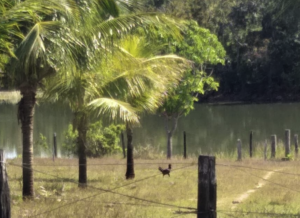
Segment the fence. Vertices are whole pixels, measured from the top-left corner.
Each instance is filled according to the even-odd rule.
[[[217,191],[216,187],[217,183],[215,169],[215,165],[239,169],[255,169],[255,168],[236,165],[215,164],[215,157],[205,156],[199,156],[198,163],[198,177],[199,181],[198,186],[198,201],[197,208],[180,206],[175,204],[161,202],[138,197],[134,195],[130,195],[121,193],[116,191],[118,189],[135,184],[142,181],[147,180],[153,177],[158,176],[158,174],[151,176],[120,186],[110,189],[96,187],[89,185],[88,187],[95,190],[101,192],[85,198],[81,198],[77,199],[53,209],[39,213],[33,216],[27,216],[32,217],[43,216],[55,210],[65,207],[69,206],[79,201],[87,200],[96,196],[103,193],[109,193],[114,195],[126,197],[130,199],[133,199],[138,201],[150,203],[159,207],[167,207],[181,209],[186,210],[186,214],[192,213],[197,215],[197,217],[206,218],[213,218],[217,217],[217,213],[222,214],[230,214],[234,213],[239,214],[251,214],[277,216],[282,217],[286,216],[291,217],[296,217],[299,215],[291,214],[270,213],[266,212],[264,213],[252,211],[233,211],[217,210],[216,206],[217,198]],[[4,199],[9,203],[9,192],[8,185],[6,185],[7,188],[1,192],[1,196],[6,196]],[[2,175],[5,175],[1,181],[3,181],[7,178],[5,170],[5,163],[2,157],[1,164],[1,169]],[[9,204],[5,204],[8,206],[0,207],[7,215],[6,216],[2,215],[1,217],[11,217],[7,213],[10,209]],[[192,163],[180,168],[173,169],[176,170],[182,170],[188,167],[196,165]],[[58,177],[42,171],[34,171],[49,176]],[[275,173],[281,173],[286,175],[290,174],[296,176],[300,176],[300,175],[296,174],[289,173],[283,172],[274,172]],[[271,171],[268,169],[256,168],[257,170]],[[9,165],[18,167],[22,167],[15,164],[9,164]],[[299,192],[298,190],[289,189],[292,191]],[[3,182],[0,184],[7,184],[7,182]],[[134,205],[140,205],[135,203],[130,203]],[[139,204],[142,206],[146,206],[148,205]],[[1,205],[3,205],[2,201],[1,200]],[[100,204],[104,202],[99,202]],[[181,215],[185,213],[182,212]],[[127,203],[129,205],[131,204]]]
[[[284,135],[284,147],[285,153],[284,157],[281,158],[281,160],[290,160],[291,158],[291,131],[290,129],[286,129]],[[278,147],[277,136],[276,134],[272,135],[271,134],[270,143],[270,149],[271,153],[270,157],[273,159],[276,158],[277,148]],[[239,139],[237,139],[237,160],[241,161],[242,159],[242,141]],[[253,142],[253,135],[254,131],[250,131],[249,144],[249,157],[252,158],[253,156],[253,147],[254,149]],[[295,156],[297,158],[299,149],[298,148],[298,134],[294,134],[294,148],[295,146],[294,152]],[[268,155],[267,154],[268,140],[266,139],[263,145],[264,145],[263,152],[264,159],[266,160]]]

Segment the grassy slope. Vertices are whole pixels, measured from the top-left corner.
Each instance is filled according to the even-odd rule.
[[[90,159],[88,169],[89,189],[78,189],[76,184],[78,173],[77,160],[71,159],[58,159],[53,163],[51,159],[35,159],[35,170],[54,175],[55,177],[35,172],[35,186],[36,200],[23,202],[21,195],[21,169],[11,164],[21,165],[21,159],[9,160],[8,171],[12,200],[12,217],[30,217],[53,209],[53,212],[34,217],[125,217],[151,217],[155,218],[162,217],[195,217],[195,214],[178,214],[187,210],[145,202],[112,193],[105,193],[99,189],[110,189],[115,187],[124,186],[113,191],[157,202],[195,208],[197,207],[197,158],[185,160],[176,158],[171,161],[174,170],[169,177],[163,177],[158,170],[158,166],[167,167],[168,161],[160,159],[152,160],[136,160],[135,172],[136,176],[135,180],[125,181],[125,160],[118,157],[98,159]],[[225,165],[237,165],[245,167],[278,170],[300,175],[300,162],[296,160],[288,162],[276,161],[264,161],[260,159],[238,161],[217,159],[218,208],[218,217],[230,217],[225,214],[232,210],[232,201],[246,191],[255,187],[267,171],[244,168],[230,167]],[[272,183],[268,182],[262,187],[258,189],[233,210],[240,211],[272,212],[281,213],[298,213],[300,209],[299,202],[300,198],[298,185],[300,177],[292,175],[274,173],[269,179]],[[274,217],[254,214],[237,214],[233,213],[234,217]],[[195,165],[185,168],[179,169],[180,167],[189,166],[190,162]],[[100,164],[121,164],[119,165],[98,165]],[[85,200],[77,201],[84,198]]]

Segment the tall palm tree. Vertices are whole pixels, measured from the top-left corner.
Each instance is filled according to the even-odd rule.
[[[61,63],[61,59],[56,58],[70,51],[70,45],[77,42],[70,37],[61,35],[69,31],[67,23],[76,17],[78,13],[73,1],[69,0],[63,0],[59,1],[51,0],[47,1],[35,0],[28,0],[26,1],[8,1],[4,3],[5,9],[1,11],[0,22],[2,26],[8,26],[13,25],[13,35],[9,34],[11,38],[8,43],[13,44],[14,53],[10,56],[10,60],[5,64],[6,82],[8,86],[12,86],[21,91],[22,97],[18,105],[18,119],[21,123],[23,151],[22,159],[23,169],[23,198],[33,197],[34,193],[33,188],[33,174],[32,170],[33,156],[33,122],[34,108],[36,101],[36,95],[39,87],[42,83],[43,79],[54,73]]]

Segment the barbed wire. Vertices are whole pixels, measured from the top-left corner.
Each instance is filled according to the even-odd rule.
[[[119,166],[136,165],[157,165],[161,164],[161,165],[165,164],[180,165],[186,165],[197,164],[194,162],[187,163],[181,162],[183,163],[177,162],[154,162],[152,163],[135,163],[131,164],[123,163],[115,163],[107,164],[103,163],[93,164],[54,164],[56,163],[50,164],[35,164],[31,166],[35,167],[39,167],[43,166],[48,167],[57,167],[64,166],[68,167],[79,166],[86,166],[84,165],[91,166],[103,166],[101,165],[108,166]]]
[[[131,185],[138,182],[160,175],[161,174],[155,174],[157,175],[150,176],[139,180],[132,183],[126,184],[122,186],[116,187],[112,189],[105,189],[92,186],[88,185],[87,188],[92,188],[103,192],[97,194],[80,199],[74,201],[63,205],[58,207],[51,210],[45,211],[39,214],[34,215],[29,217],[34,217],[49,213],[59,209],[84,200],[93,197],[95,197],[103,193],[110,193],[133,199],[155,204],[177,208],[191,210],[196,210],[195,208],[187,207],[180,206],[171,204],[163,203],[146,199],[140,198],[135,196],[123,194],[121,193],[115,192],[116,189]],[[30,170],[46,175],[63,180],[65,180],[63,178],[47,173],[38,170],[32,169]],[[31,168],[14,164],[7,164],[14,166],[29,169]],[[188,165],[190,166],[185,166],[180,168],[174,169],[173,170],[173,171],[182,169],[193,166],[194,165]],[[70,181],[69,179],[69,182],[79,184],[78,182]]]
[[[144,206],[161,207],[165,207],[165,206],[189,210],[194,210],[190,213],[197,213],[197,209],[189,207],[183,207],[176,205],[163,203],[155,201],[145,199],[133,196],[115,192],[113,190],[134,184],[135,183],[143,181],[162,174],[159,173],[158,174],[146,177],[142,179],[134,181],[134,182],[117,187],[111,189],[107,189],[99,188],[88,185],[88,188],[92,188],[103,192],[97,194],[80,199],[75,200],[71,202],[60,206],[51,210],[45,211],[39,214],[34,215],[29,217],[34,217],[42,215],[59,209],[81,201],[86,201],[84,200],[90,198],[95,197],[103,193],[110,193],[126,197],[133,199],[151,203],[151,205],[142,204],[126,203],[122,203],[134,206]],[[299,176],[299,174],[288,173],[284,172],[276,171],[267,169],[250,167],[238,165],[216,164],[216,165],[235,168],[245,173],[249,174],[253,176],[261,179],[265,181],[296,192],[300,192],[299,190],[295,190],[278,183],[273,182],[264,178],[251,173],[248,171],[246,172],[240,168],[266,171],[270,172],[286,174],[290,175]],[[230,215],[224,213],[232,213],[255,214],[266,215],[279,216],[291,216],[300,217],[300,214],[296,215],[297,214],[273,213],[266,212],[244,211],[227,211],[221,210],[216,212],[222,213],[230,217]],[[31,169],[34,171],[42,174],[64,180],[66,179],[53,175],[35,169]],[[194,166],[199,163],[186,163],[188,166],[172,169],[174,171]],[[9,165],[29,169],[29,167],[22,166],[17,164],[7,163]],[[79,184],[78,182],[68,180],[68,182]],[[111,202],[113,204],[117,204],[119,203]],[[151,164],[159,164],[157,163],[148,163]],[[148,164],[147,162],[142,164]],[[162,164],[167,164],[165,163],[159,163]],[[176,164],[181,164],[180,162]],[[184,214],[180,214],[180,216]]]
[[[231,211],[221,210],[217,210],[217,212],[226,213],[232,213],[249,214],[253,214],[275,216],[287,216],[300,217],[300,213],[298,214],[286,213],[282,213],[266,212],[250,211]]]
[[[255,170],[266,171],[275,173],[289,175],[296,176],[300,176],[300,174],[297,174],[285,172],[273,170],[260,168],[250,167],[246,166],[236,165],[220,164],[216,164],[216,165],[221,166],[230,167],[241,168],[245,168]]]
[[[84,165],[91,166],[98,166],[96,165],[102,166],[100,165],[107,166],[115,166],[113,165],[120,166],[125,166],[130,165],[132,164],[122,163],[114,163],[110,164],[100,163],[98,164],[61,164],[48,164],[50,165],[43,164],[33,165],[33,167],[44,167],[42,166],[57,167],[64,166],[69,167],[86,166]],[[241,168],[245,168],[255,170],[265,171],[272,172],[280,174],[295,176],[300,176],[300,174],[291,173],[287,172],[278,171],[264,168],[251,167],[247,166],[237,165],[233,165],[217,163],[216,166],[234,167]],[[199,163],[191,162],[187,163],[181,162],[183,163],[173,162],[155,162],[153,163],[133,163],[133,165],[161,165],[165,164],[180,165],[196,165]],[[7,163],[12,165],[14,164],[12,163]]]
[[[255,177],[263,180],[267,182],[281,187],[289,190],[292,191],[300,193],[300,191],[295,189],[290,188],[281,184],[274,182],[271,181],[260,176],[258,176],[250,172],[245,172],[245,171],[241,169],[237,169],[247,174],[249,174]]]
[[[160,207],[167,208],[163,205],[156,205],[150,204],[152,205],[147,204],[143,204],[127,202],[109,202],[103,201],[87,200],[83,200],[83,202],[93,203],[97,203],[97,205],[103,205],[107,206],[114,205],[124,205],[135,206],[152,207]],[[73,201],[77,199],[69,198],[60,198],[50,197],[40,196],[45,200],[49,200],[48,199],[52,200],[69,201]]]

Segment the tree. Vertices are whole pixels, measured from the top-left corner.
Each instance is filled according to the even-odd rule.
[[[173,42],[170,47],[171,50],[194,62],[194,67],[190,70],[186,71],[180,82],[179,86],[175,86],[172,90],[169,91],[162,106],[158,110],[164,119],[165,121],[165,126],[167,134],[167,158],[172,158],[172,137],[177,127],[178,119],[183,115],[187,115],[193,108],[194,102],[198,100],[198,94],[203,94],[207,91],[212,90],[216,90],[218,87],[218,82],[216,82],[212,76],[212,72],[206,73],[207,71],[211,71],[210,65],[221,63],[224,63],[225,52],[221,44],[218,40],[216,36],[210,33],[209,30],[199,27],[195,21],[189,21],[184,32],[184,40],[181,42]]]
[[[155,56],[154,47],[151,43],[145,41],[145,38],[136,36],[132,36],[123,40],[120,45],[122,52],[125,56],[121,59],[117,56],[113,55],[111,62],[112,66],[107,67],[113,72],[119,72],[122,77],[119,77],[114,81],[115,85],[119,89],[114,89],[108,92],[110,96],[118,96],[118,99],[130,105],[134,110],[126,112],[127,115],[122,117],[126,124],[127,142],[127,162],[126,179],[132,179],[135,177],[133,155],[133,146],[132,142],[133,136],[133,125],[140,123],[138,114],[145,112],[154,112],[162,102],[163,94],[169,89],[170,85],[175,85],[178,83],[178,79],[189,64],[185,59],[173,55]],[[102,97],[98,91],[98,95],[94,96],[94,100],[89,104],[95,109],[100,110],[99,114],[110,109],[110,114],[115,114],[118,112],[108,104],[104,104],[105,99],[105,93],[102,93]],[[130,119],[133,115],[137,119]],[[95,86],[100,83],[96,82]],[[113,116],[114,120],[117,117]],[[118,68],[115,66],[121,66]]]
[[[62,33],[67,33],[68,29],[67,22],[74,18],[77,13],[76,9],[71,1],[57,1],[51,0],[49,1],[29,0],[27,1],[11,1],[3,2],[2,6],[6,9],[1,11],[1,26],[9,26],[13,28],[13,35],[9,33],[10,39],[7,43],[13,44],[14,53],[10,55],[10,57],[5,66],[5,82],[7,86],[12,86],[21,91],[22,98],[18,105],[18,119],[21,123],[22,132],[23,148],[22,162],[23,168],[23,198],[33,197],[34,193],[33,188],[33,173],[32,169],[33,157],[33,124],[34,106],[36,102],[36,93],[44,78],[54,73],[56,67],[60,66],[57,61],[57,57],[62,57],[64,53],[69,52],[69,44],[75,41],[69,36],[65,37]]]
[[[74,124],[78,131],[79,171],[79,182],[80,186],[85,187],[87,183],[86,156],[86,151],[85,147],[89,113],[87,106],[87,100],[91,98],[90,93],[87,89],[91,85],[91,81],[95,81],[95,77],[99,78],[98,90],[94,86],[94,90],[103,97],[103,86],[110,85],[109,79],[114,79],[115,74],[110,71],[105,72],[105,62],[111,55],[116,56],[117,52],[112,53],[112,50],[116,47],[118,40],[138,26],[142,26],[147,30],[154,26],[163,26],[165,31],[171,32],[175,35],[179,33],[176,22],[161,14],[145,13],[132,10],[133,6],[130,1],[118,1],[120,7],[111,0],[109,4],[100,3],[100,6],[103,6],[102,15],[96,22],[89,18],[90,22],[86,23],[92,28],[85,29],[86,25],[82,29],[83,35],[81,35],[85,46],[81,46],[80,49],[76,49],[77,60],[78,64],[63,72],[62,79],[56,79],[60,82],[49,89],[52,94],[56,91],[60,93],[60,97],[64,96],[69,102],[74,113]],[[116,101],[110,97],[103,99],[102,103],[116,110],[121,110],[122,116],[124,116],[123,110],[130,111],[128,120],[137,119],[133,112],[133,108],[128,107],[131,105]],[[105,14],[108,6],[113,10]],[[130,82],[138,83],[132,77]],[[77,26],[79,30],[81,27]]]

